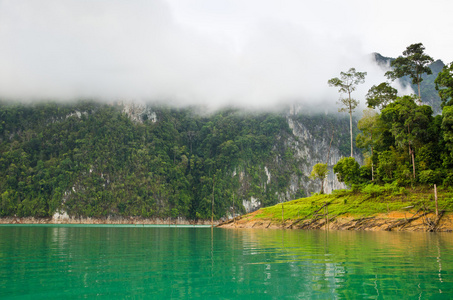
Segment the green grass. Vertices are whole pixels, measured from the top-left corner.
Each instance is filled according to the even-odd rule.
[[[338,190],[328,195],[315,195],[307,198],[303,198],[260,209],[253,217],[253,219],[263,219],[278,222],[282,222],[282,205],[283,207],[283,217],[285,221],[307,217],[311,218],[314,212],[319,209],[326,203],[330,203],[328,206],[328,212],[330,216],[340,215],[347,215],[355,217],[368,217],[376,214],[394,211],[404,212],[413,211],[423,208],[434,210],[435,206],[433,188],[427,187],[418,187],[414,189],[409,189],[397,187],[393,185],[378,186],[368,185],[359,191],[343,190]],[[438,188],[438,204],[439,210],[444,210],[447,212],[453,212],[453,189]],[[321,214],[325,213],[324,209],[318,212]]]

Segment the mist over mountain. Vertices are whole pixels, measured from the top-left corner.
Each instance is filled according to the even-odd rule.
[[[384,75],[389,69],[391,59],[371,51],[378,51],[395,57],[416,37],[427,41],[427,52],[441,57],[449,47],[437,48],[444,26],[427,34],[411,21],[416,16],[434,10],[439,21],[446,22],[440,16],[450,11],[433,3],[422,12],[411,2],[383,0],[365,4],[359,0],[302,2],[293,0],[280,4],[270,1],[201,1],[187,2],[168,0],[145,1],[65,0],[59,1],[0,1],[0,215],[49,217],[61,214],[76,217],[127,217],[205,219],[210,217],[212,198],[216,198],[214,212],[217,219],[232,214],[232,204],[240,212],[309,195],[319,190],[319,184],[309,178],[311,168],[318,162],[327,163],[330,170],[326,185],[326,192],[343,187],[332,172],[333,165],[343,156],[348,156],[348,120],[346,114],[338,114],[338,90],[328,86],[327,81],[352,67],[367,74],[364,84],[359,85],[353,95],[360,103],[353,120],[353,132],[357,135],[357,120],[366,105],[365,96],[370,87],[387,80]],[[432,82],[444,63],[438,60],[431,65],[433,75],[425,76],[422,85],[422,99],[439,113],[439,99]],[[413,88],[406,77],[391,83],[403,95],[413,93]],[[412,30],[392,34],[396,28],[408,28],[394,23],[396,13],[413,24]],[[410,12],[401,16],[396,6]],[[356,151],[355,156],[361,161],[361,153]]]
[[[372,49],[364,43],[369,39],[362,32],[373,18],[359,1],[349,1],[341,5],[333,1],[302,3],[292,1],[277,7],[270,1],[252,1],[246,4],[241,1],[214,3],[202,1],[190,5],[173,1],[73,1],[0,1],[0,66],[0,98],[15,100],[36,100],[73,101],[80,99],[95,99],[107,101],[128,100],[151,102],[162,101],[180,107],[199,105],[211,110],[229,106],[253,109],[272,109],[295,103],[305,106],[333,107],[339,96],[335,89],[327,87],[327,80],[352,67],[368,73],[365,84],[360,86],[355,95],[363,104],[364,96],[370,87],[385,80],[383,70],[375,65],[369,52],[381,49],[373,45]],[[337,13],[347,7],[344,15]]]
[[[336,177],[332,169],[341,157],[349,156],[349,121],[346,114],[338,113],[338,105],[317,105],[313,103],[282,103],[272,110],[247,106],[247,110],[240,106],[214,109],[204,106],[181,106],[173,102],[117,101],[102,102],[85,100],[73,102],[0,102],[0,176],[0,216],[25,216],[48,217],[56,216],[87,217],[124,217],[206,219],[210,217],[212,197],[216,198],[214,210],[216,219],[232,215],[233,205],[238,213],[309,195],[319,190],[319,183],[308,177],[315,163],[327,163],[330,170],[325,186],[326,192],[345,187]],[[374,53],[375,69],[388,70],[390,59]],[[434,79],[432,75],[423,81],[423,98],[427,100]],[[434,74],[444,64],[437,60],[432,66]],[[357,120],[355,116],[353,132],[357,135]],[[361,162],[361,153],[356,150],[355,157]],[[413,92],[409,85],[402,91]]]

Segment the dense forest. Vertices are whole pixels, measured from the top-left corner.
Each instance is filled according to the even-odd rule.
[[[365,151],[365,163],[360,167],[353,157],[341,158],[334,168],[335,172],[340,180],[355,188],[361,187],[368,190],[378,190],[388,183],[395,186],[434,185],[453,186],[453,81],[453,63],[446,65],[433,59],[424,53],[424,48],[422,44],[414,44],[407,47],[402,56],[390,62],[393,69],[385,73],[390,79],[402,78],[406,81],[412,80],[412,84],[420,87],[418,95],[411,95],[397,96],[397,90],[391,87],[388,82],[372,87],[366,96],[369,109],[365,111],[357,126],[361,132],[357,137],[356,142],[357,146]],[[425,97],[430,94],[430,87],[438,92],[441,114],[434,113],[432,106],[428,105]],[[436,72],[436,77],[431,76]],[[444,66],[439,70],[440,65]]]
[[[120,104],[105,104],[89,101],[82,101],[74,104],[60,104],[49,102],[30,104],[0,104],[0,166],[1,216],[28,216],[47,217],[61,210],[75,217],[139,216],[147,218],[158,217],[168,218],[207,219],[211,216],[211,205],[214,198],[214,215],[216,219],[232,213],[234,200],[237,213],[243,212],[242,200],[252,197],[259,198],[263,206],[277,203],[279,195],[287,191],[293,174],[302,175],[297,160],[290,145],[278,141],[292,134],[284,116],[270,113],[248,114],[232,109],[227,109],[205,116],[196,113],[194,109],[179,109],[157,106],[152,108],[151,118],[146,114],[141,116],[142,120],[134,121],[123,110],[124,106]],[[302,189],[295,197],[304,196]]]

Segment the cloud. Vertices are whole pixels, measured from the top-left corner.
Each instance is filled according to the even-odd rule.
[[[161,1],[45,0],[41,1],[13,0],[0,2],[0,97],[14,99],[52,99],[69,100],[84,97],[112,100],[150,100],[169,101],[181,105],[201,104],[211,108],[233,105],[255,108],[270,108],[293,102],[323,106],[334,103],[338,98],[337,90],[327,86],[327,80],[352,67],[368,73],[366,83],[357,90],[356,97],[362,100],[370,86],[384,81],[383,70],[370,61],[369,51],[365,50],[359,34],[347,33],[347,26],[355,26],[352,21],[338,24],[339,30],[322,24],[330,19],[342,20],[334,11],[342,6],[331,2],[335,9],[323,10],[321,4],[312,4],[299,7],[290,1],[275,12],[275,2],[269,1],[242,3],[245,1],[195,1],[189,6],[177,6],[174,1]],[[294,7],[303,12],[304,22],[299,22]]]

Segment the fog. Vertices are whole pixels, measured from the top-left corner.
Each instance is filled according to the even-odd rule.
[[[162,101],[179,105],[203,105],[212,109],[224,106],[237,106],[255,109],[270,109],[294,102],[309,106],[333,106],[339,97],[337,90],[328,86],[327,81],[352,67],[367,72],[366,82],[353,95],[363,103],[366,92],[373,85],[385,81],[384,71],[371,60],[371,52],[379,52],[385,56],[397,56],[408,44],[422,41],[416,40],[395,48],[394,53],[382,53],[369,38],[370,30],[376,26],[368,15],[358,13],[367,7],[360,1],[349,0],[340,5],[337,1],[217,1],[198,0],[194,1],[155,0],[151,1],[53,0],[13,0],[0,2],[0,98],[16,100],[37,100],[48,99],[66,101],[82,98],[92,98],[110,101]],[[400,88],[401,93],[410,93]]]

